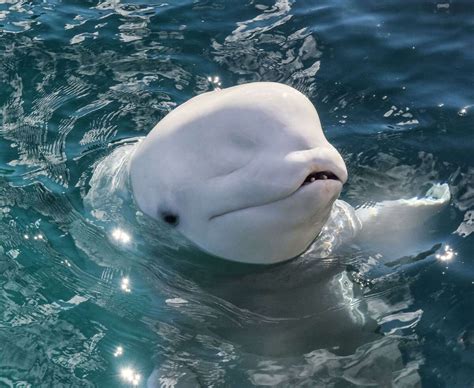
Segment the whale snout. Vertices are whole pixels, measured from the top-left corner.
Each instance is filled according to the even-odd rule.
[[[296,190],[313,183],[321,184],[321,181],[335,181],[339,182],[341,187],[347,181],[348,173],[344,162],[338,151],[328,143],[320,147],[316,147],[308,150],[291,152],[285,159],[286,162],[294,166],[298,170],[294,177],[295,181],[294,186]]]

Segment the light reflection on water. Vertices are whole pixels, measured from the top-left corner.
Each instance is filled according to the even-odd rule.
[[[128,277],[124,277],[126,278],[122,278],[121,282],[121,286],[120,286],[122,290],[126,292],[130,292],[131,290],[130,285],[130,281]]]
[[[425,386],[464,386],[473,379],[472,350],[474,328],[467,312],[472,311],[472,194],[474,190],[471,138],[473,96],[465,81],[473,66],[471,42],[458,31],[469,30],[469,7],[463,2],[448,4],[403,4],[389,1],[371,8],[359,2],[298,2],[281,0],[256,2],[197,1],[134,3],[122,1],[100,1],[89,4],[20,1],[0,4],[1,90],[0,171],[0,376],[6,385],[59,386],[90,386],[145,385],[150,374],[150,384],[233,385],[327,386],[332,385],[416,385],[420,378]],[[94,209],[94,221],[81,202],[88,191],[91,172],[101,158],[122,145],[120,140],[146,134],[169,110],[198,93],[251,81],[281,81],[304,91],[316,105],[329,138],[343,151],[351,177],[342,197],[354,205],[421,194],[431,182],[449,182],[453,195],[452,207],[426,226],[427,242],[417,241],[406,256],[386,258],[378,252],[350,247],[336,257],[330,255],[316,264],[311,251],[299,260],[261,272],[214,261],[197,252],[156,236],[142,234],[119,203],[108,203],[109,213]],[[434,254],[428,248],[440,243],[445,244]],[[338,236],[328,236],[328,252]],[[384,266],[387,259],[397,261],[397,266]]]
[[[119,242],[126,244],[130,242],[131,241],[131,237],[128,233],[123,230],[119,228],[115,228],[112,232],[112,237]]]
[[[444,247],[443,251],[440,253],[436,254],[436,258],[442,261],[448,262],[452,260],[457,254],[450,246],[446,244]]]
[[[133,386],[138,386],[140,383],[141,379],[141,375],[134,370],[133,368],[129,367],[121,368],[120,375],[123,381],[130,384]]]
[[[114,357],[118,357],[122,355],[123,355],[123,347],[121,346],[117,346],[117,347],[114,353]]]

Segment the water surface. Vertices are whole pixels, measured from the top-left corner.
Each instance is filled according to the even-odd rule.
[[[144,386],[147,380],[161,386],[390,386],[467,387],[474,379],[473,253],[474,191],[473,128],[474,100],[473,3],[468,1],[272,1],[100,1],[8,1],[0,4],[0,386]],[[448,182],[453,195],[450,205],[390,255],[381,255],[376,246],[349,247],[339,254],[321,259],[309,254],[290,263],[266,269],[256,269],[214,261],[189,247],[180,248],[172,241],[160,244],[113,219],[99,225],[83,203],[95,164],[128,139],[144,135],[173,108],[199,93],[251,81],[280,81],[303,91],[317,107],[326,135],[345,157],[350,177],[341,197],[355,206],[382,200],[422,195],[433,182]],[[328,287],[345,290],[343,297],[328,293]]]

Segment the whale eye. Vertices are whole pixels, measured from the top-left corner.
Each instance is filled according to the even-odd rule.
[[[162,212],[161,215],[162,220],[168,224],[172,226],[177,226],[179,223],[179,216],[173,213],[167,212]]]

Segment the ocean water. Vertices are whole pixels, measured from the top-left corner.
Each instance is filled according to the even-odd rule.
[[[474,4],[470,1],[297,1],[284,0],[66,1],[27,2],[22,0],[0,2],[0,387],[104,387],[137,386],[190,387],[302,386],[355,387],[472,387],[474,380],[474,78]],[[84,204],[93,170],[102,159],[137,136],[146,135],[157,122],[176,106],[199,93],[252,81],[277,81],[293,86],[307,95],[317,108],[327,137],[343,153],[350,177],[341,197],[354,206],[423,194],[433,183],[448,182],[452,195],[450,205],[388,251],[376,240],[364,246],[354,244],[322,258],[312,251],[293,261],[272,267],[257,268],[213,260],[190,246],[181,246],[160,227],[155,237],[126,226],[127,213],[114,205],[101,223]]]

